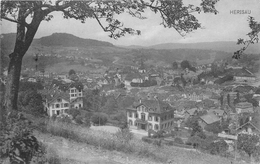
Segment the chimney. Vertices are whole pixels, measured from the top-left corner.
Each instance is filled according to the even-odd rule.
[[[249,119],[249,121],[252,121],[252,116],[250,116]]]
[[[140,97],[139,99],[139,103],[142,103],[142,101]]]

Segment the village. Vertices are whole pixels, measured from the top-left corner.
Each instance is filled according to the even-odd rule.
[[[260,135],[259,119],[260,105],[260,89],[257,85],[258,79],[255,75],[244,66],[237,64],[236,65],[228,64],[223,60],[219,61],[210,60],[198,61],[191,64],[187,61],[176,61],[171,65],[163,67],[157,67],[147,66],[142,59],[131,65],[121,65],[114,62],[114,66],[108,67],[96,65],[97,68],[102,67],[104,72],[77,72],[73,70],[61,73],[49,72],[26,68],[22,71],[22,75],[27,74],[26,76],[20,78],[21,83],[28,83],[28,85],[35,83],[40,83],[43,87],[37,90],[37,94],[41,95],[42,99],[42,105],[45,115],[52,118],[69,118],[76,124],[84,124],[88,117],[91,127],[103,126],[108,128],[112,127],[112,131],[124,126],[128,127],[130,131],[143,140],[149,142],[155,138],[168,144],[191,149],[202,147],[202,142],[211,136],[211,142],[215,142],[225,141],[227,148],[226,152],[235,155],[237,147],[236,145],[239,134]],[[55,58],[71,58],[56,55]],[[74,57],[73,60],[78,61],[83,59]],[[214,154],[224,153],[219,150]],[[93,119],[96,114],[97,119]],[[4,78],[1,79],[4,84]]]

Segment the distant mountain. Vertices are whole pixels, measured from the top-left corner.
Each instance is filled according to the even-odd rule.
[[[237,45],[236,42],[228,41],[224,41],[220,42],[207,42],[189,43],[169,43],[153,45],[145,48],[162,49],[195,49],[208,50],[221,51],[230,52],[234,52],[238,50],[243,46],[241,45]],[[253,53],[255,54],[260,53],[260,43],[256,44],[254,44],[250,45],[246,51],[246,53]]]
[[[101,41],[90,39],[85,39],[77,37],[71,34],[63,33],[53,33],[52,35],[40,38],[41,39],[35,39],[36,42],[44,46],[56,46],[73,47],[78,47],[95,46],[114,46],[114,45],[108,42]]]
[[[108,42],[101,41],[90,39],[85,39],[77,37],[71,34],[63,33],[53,33],[52,35],[33,40],[32,46],[46,46],[48,47],[53,46],[72,47],[80,47],[99,46],[114,47],[114,45]],[[7,34],[2,34],[1,37],[1,48],[13,48],[15,42],[16,34],[14,33],[11,33]]]

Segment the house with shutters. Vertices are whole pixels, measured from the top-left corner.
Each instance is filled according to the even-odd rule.
[[[43,98],[44,103],[43,101],[44,108],[47,113],[50,117],[54,115],[58,115],[62,114],[68,109],[78,108],[82,108],[83,106],[83,85],[80,83],[75,83],[65,84],[59,83],[61,84],[55,85],[48,89],[46,88],[40,92]]]
[[[155,131],[164,130],[166,131],[174,128],[174,111],[175,109],[167,103],[163,101],[162,101],[155,98],[151,99],[140,99],[131,106],[131,107],[127,108],[127,121],[130,128],[131,129],[137,129],[144,130],[148,132],[150,129]]]
[[[47,90],[42,91],[41,93],[44,101],[43,103],[45,112],[51,117],[54,115],[58,115],[62,114],[67,111],[66,110],[70,109],[70,98],[68,93],[64,92],[61,91],[56,88],[55,89]]]

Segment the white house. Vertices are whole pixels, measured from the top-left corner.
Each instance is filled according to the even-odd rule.
[[[174,108],[173,108],[167,103],[157,99],[147,99],[141,100],[140,98],[139,102],[133,104],[131,107],[127,108],[127,118],[128,124],[131,129],[141,129],[147,131],[150,129],[155,131],[164,130],[169,130],[173,129],[174,123]]]
[[[48,97],[43,104],[44,104],[44,108],[47,113],[50,117],[54,115],[54,114],[57,115],[63,114],[65,111],[66,110],[70,108],[70,103],[68,94],[60,92],[61,93],[57,93],[54,95],[49,95]]]

